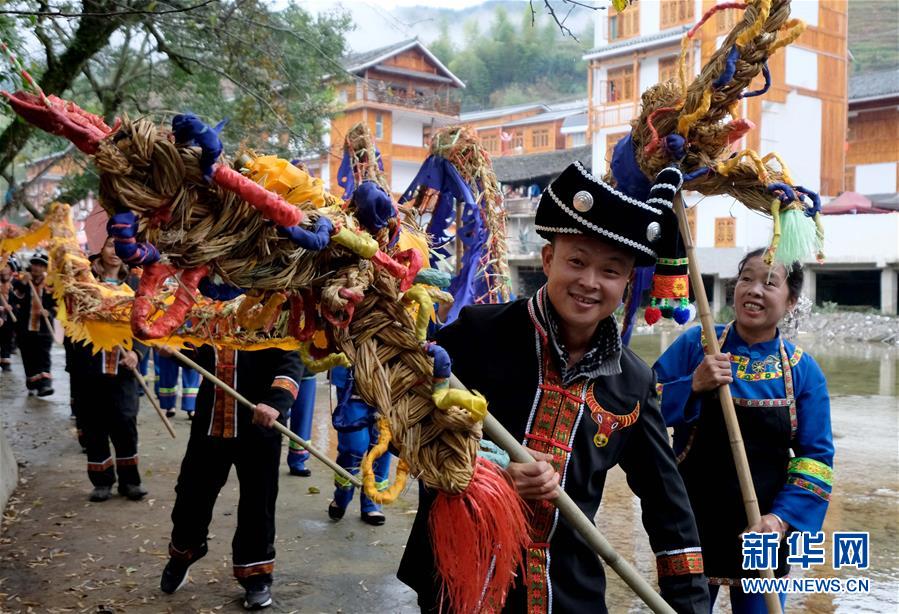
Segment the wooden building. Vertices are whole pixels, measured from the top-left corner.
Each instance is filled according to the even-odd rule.
[[[851,77],[849,83],[847,148],[846,155],[845,190],[867,195],[895,195],[899,188],[899,67],[893,69],[859,74]]]
[[[803,20],[808,27],[796,42],[777,52],[768,60],[773,84],[764,96],[743,99],[741,113],[757,126],[733,146],[736,151],[751,147],[762,155],[776,150],[788,163],[793,177],[804,186],[814,186],[826,200],[845,191],[848,58],[848,7],[845,0],[804,0],[791,3],[791,17]],[[639,115],[640,94],[657,82],[677,78],[682,37],[717,2],[713,0],[661,0],[636,3],[617,15],[613,9],[595,12],[595,47],[584,56],[588,60],[589,128],[592,137],[594,174],[603,175],[607,170],[612,148],[630,129],[630,121]],[[771,222],[724,196],[702,198],[699,194],[685,193],[701,267],[713,289],[712,304],[717,310],[727,302],[726,281],[735,276],[737,262],[749,250],[770,243]],[[742,10],[730,8],[717,13],[697,34],[687,49],[688,78],[692,79],[721,44],[742,15]],[[764,84],[760,76],[750,87],[757,89]]]
[[[329,156],[308,165],[315,172],[320,173],[335,194],[342,193],[337,183],[337,172],[342,156],[345,135],[352,126],[361,121],[367,123],[375,139],[375,143],[383,157],[384,168],[394,193],[403,193],[428,154],[428,136],[435,129],[458,122],[460,106],[457,91],[466,86],[416,38],[361,53],[351,54],[342,61],[349,83],[339,86],[338,97],[344,109],[331,119],[328,140]]]

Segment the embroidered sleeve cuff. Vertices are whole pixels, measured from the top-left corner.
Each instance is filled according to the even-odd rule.
[[[659,578],[692,574],[700,574],[704,573],[704,568],[702,555],[700,547],[690,547],[686,548],[655,553],[657,561],[657,570]]]
[[[296,380],[288,376],[276,376],[268,392],[262,402],[278,410],[283,417],[285,417],[296,399],[299,391],[299,386]]]
[[[812,478],[825,484],[829,487],[832,486],[833,472],[832,468],[825,463],[806,457],[797,457],[790,460],[788,468],[788,473],[791,478],[797,478],[807,481]]]

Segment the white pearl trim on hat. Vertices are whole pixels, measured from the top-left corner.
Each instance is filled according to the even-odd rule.
[[[552,190],[551,186],[547,186],[546,191],[557,205],[570,216],[584,226],[602,235],[641,251],[649,255],[653,258],[657,258],[656,252],[637,242],[600,227],[587,220],[565,205],[555,194]]]
[[[599,179],[594,176],[581,165],[579,161],[574,162],[576,167],[585,178],[602,187],[612,194],[628,203],[653,212],[658,215],[661,215],[661,211],[643,202],[633,198],[613,188],[608,184]]]
[[[662,205],[669,209],[673,206],[671,201],[663,198],[656,197],[652,198],[646,199],[646,203],[654,203]]]
[[[535,225],[535,230],[539,231],[556,233],[571,234],[584,234],[580,229],[559,227],[554,227],[539,225]]]
[[[653,185],[651,189],[651,193],[661,189],[670,189],[675,194],[679,188],[675,185],[663,183]]]

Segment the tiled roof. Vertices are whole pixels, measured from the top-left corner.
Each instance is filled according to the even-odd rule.
[[[899,96],[899,68],[887,70],[870,72],[853,75],[849,78],[848,93],[848,98],[850,102],[857,100],[894,96]]]
[[[517,113],[534,109],[540,109],[541,112],[549,109],[544,103],[526,103],[524,104],[486,109],[462,113],[459,119],[464,122],[481,120],[504,115]]]
[[[505,183],[519,183],[555,177],[574,161],[579,160],[588,170],[592,164],[592,147],[588,145],[569,149],[548,152],[514,156],[495,157],[492,162],[498,181]]]
[[[686,25],[671,28],[654,33],[618,41],[599,47],[592,49],[585,54],[582,58],[588,60],[593,58],[617,55],[618,50],[624,52],[633,47],[651,47],[656,45],[679,40],[686,31],[692,26]]]
[[[417,47],[431,60],[446,77],[459,87],[464,88],[465,84],[454,74],[416,38],[401,41],[382,47],[363,52],[350,54],[344,57],[342,63],[345,70],[351,73],[361,74],[365,69],[373,66],[397,54],[412,48]]]
[[[381,57],[390,55],[410,46],[418,40],[413,38],[404,40],[393,44],[362,52],[352,53],[345,56],[342,61],[343,66],[350,72],[362,68]]]

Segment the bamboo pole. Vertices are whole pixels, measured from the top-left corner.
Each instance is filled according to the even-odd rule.
[[[755,525],[761,518],[759,507],[736,413],[730,387],[726,385],[719,388],[718,392],[744,505],[749,526]],[[689,274],[699,317],[706,342],[705,348],[708,355],[720,354],[720,348],[714,322],[702,279],[688,222],[682,194],[678,192],[674,200],[674,207],[688,260]],[[778,595],[774,593],[765,593],[765,601],[769,614],[778,614],[782,612]],[[760,570],[760,575],[764,578],[774,578],[773,570]]]
[[[285,436],[301,446],[313,456],[326,465],[341,477],[356,486],[361,488],[362,484],[358,477],[351,474],[316,448],[312,446],[305,440],[277,421],[273,423],[273,427]],[[256,406],[236,390],[179,351],[173,348],[165,348],[184,364],[196,370],[206,378],[247,408],[254,410]]]
[[[456,226],[455,243],[455,272],[457,276],[462,271],[462,262],[464,255],[464,245],[461,236],[463,221],[463,211],[464,203],[457,201],[455,214],[456,212],[455,222]]]
[[[176,438],[176,434],[170,422],[161,408],[152,392],[149,388],[144,378],[138,369],[134,367],[127,367],[131,370],[140,386],[144,390],[145,395],[152,406],[163,423],[166,429],[172,438]]]
[[[557,487],[558,496],[550,501],[587,543],[631,588],[656,614],[674,614],[674,610],[648,582],[624,559],[618,554],[596,526],[594,522],[585,515],[571,498],[561,487]],[[512,461],[519,463],[529,463],[536,462],[527,450],[498,420],[488,413],[483,422],[484,433],[496,444],[508,453]],[[450,377],[450,387],[467,389],[454,375]]]

